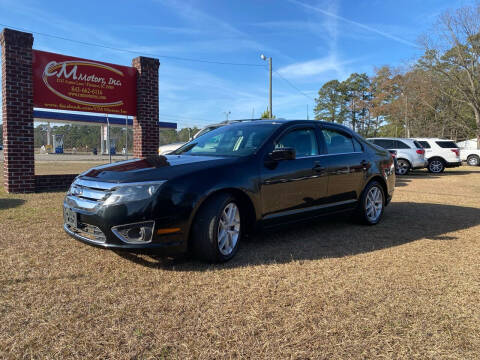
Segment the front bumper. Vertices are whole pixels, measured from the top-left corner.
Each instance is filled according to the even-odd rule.
[[[66,224],[64,224],[63,228],[66,233],[75,239],[83,242],[87,244],[107,249],[149,253],[151,252],[160,253],[164,255],[176,255],[185,252],[185,249],[183,245],[183,241],[152,242],[141,244],[133,244],[113,242],[104,241],[104,242],[93,240],[83,235],[79,232],[74,231]]]
[[[75,225],[70,222],[65,220],[65,210],[64,213],[64,231],[69,235],[75,239],[94,246],[111,249],[141,252],[154,252],[169,255],[173,255],[187,251],[186,230],[187,226],[175,216],[157,217],[152,216],[152,212],[148,210],[149,206],[143,209],[139,204],[124,204],[120,206],[102,206],[96,209],[88,210],[78,207],[74,196],[66,196],[64,203],[64,209],[67,208],[76,213],[77,221]],[[151,240],[147,242],[138,242],[134,243],[122,241],[112,230],[112,227],[122,225],[148,221],[149,220],[154,220],[153,234]],[[173,229],[178,229],[169,233],[165,233],[164,229]]]

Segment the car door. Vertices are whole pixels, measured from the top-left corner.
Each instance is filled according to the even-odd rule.
[[[365,180],[365,173],[371,165],[369,161],[369,158],[360,142],[347,132],[336,128],[323,126],[321,131],[327,154],[324,156],[325,160],[323,165],[327,167],[328,177],[328,199],[330,204],[335,205],[340,205],[354,203],[358,198],[363,188]]]
[[[306,211],[321,203],[327,195],[327,182],[326,169],[322,164],[324,160],[320,155],[321,150],[319,146],[317,129],[313,126],[294,126],[281,133],[270,146],[270,150],[283,147],[295,149],[297,157],[293,160],[271,161],[267,153],[261,168],[261,194],[264,220],[277,218],[283,215],[292,215]]]

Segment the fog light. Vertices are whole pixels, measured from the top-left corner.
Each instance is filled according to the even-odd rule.
[[[111,229],[114,234],[123,242],[135,244],[151,242],[153,234],[154,220],[145,222],[130,224],[116,226]]]

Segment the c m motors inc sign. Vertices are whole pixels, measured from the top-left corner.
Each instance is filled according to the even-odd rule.
[[[136,115],[136,68],[66,56],[59,54],[33,50],[33,99],[35,107],[65,110],[104,113],[124,115]]]

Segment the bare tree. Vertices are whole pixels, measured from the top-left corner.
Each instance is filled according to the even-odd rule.
[[[433,32],[424,38],[423,43],[425,50],[425,54],[420,60],[419,65],[438,75],[441,84],[438,91],[455,101],[468,105],[474,113],[476,126],[477,145],[480,149],[480,62],[480,4],[460,8],[454,11],[445,12],[440,18]]]

